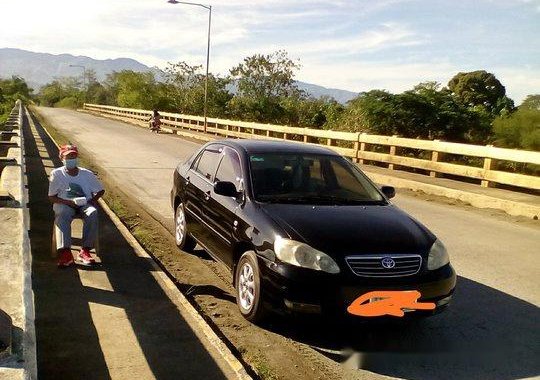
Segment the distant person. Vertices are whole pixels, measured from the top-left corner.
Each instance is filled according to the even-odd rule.
[[[59,156],[65,165],[55,169],[51,172],[48,194],[50,200],[53,204],[53,208],[55,215],[55,229],[59,267],[68,267],[74,263],[73,257],[71,253],[71,224],[74,217],[78,215],[83,216],[83,231],[82,248],[78,255],[78,261],[85,265],[93,265],[95,261],[90,252],[94,248],[98,230],[98,223],[97,200],[104,195],[105,190],[95,175],[89,170],[77,166],[78,150],[76,146],[69,144],[60,148]]]
[[[149,126],[151,131],[154,132],[159,133],[160,129],[161,121],[161,116],[157,110],[155,108],[153,111],[153,114],[149,120]]]

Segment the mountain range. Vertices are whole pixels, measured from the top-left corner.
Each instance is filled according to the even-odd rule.
[[[55,78],[82,75],[82,67],[70,67],[76,65],[95,70],[97,79],[101,81],[105,79],[106,75],[114,71],[131,70],[138,72],[153,71],[158,79],[161,75],[161,71],[157,68],[149,67],[131,58],[123,58],[99,60],[84,56],[76,56],[69,54],[61,54],[57,55],[46,53],[40,53],[11,48],[0,48],[0,78],[8,78],[14,75],[24,78],[29,85],[37,91],[42,86],[50,82]],[[314,97],[329,96],[344,104],[358,94],[357,93],[345,90],[328,88],[314,84],[297,81],[298,87]]]

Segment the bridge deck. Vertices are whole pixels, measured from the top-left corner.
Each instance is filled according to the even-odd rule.
[[[234,378],[235,374],[217,351],[196,332],[197,325],[183,314],[151,273],[156,270],[146,258],[139,257],[104,212],[100,213],[101,244],[100,265],[92,269],[81,267],[57,269],[55,261],[50,254],[50,240],[53,218],[51,206],[47,199],[48,173],[59,164],[57,148],[41,127],[31,119],[25,131],[27,169],[28,173],[33,264],[33,284],[35,295],[38,366],[39,377],[45,379],[130,379],[134,378],[185,379],[203,378],[208,379]],[[75,228],[74,235],[81,231]]]

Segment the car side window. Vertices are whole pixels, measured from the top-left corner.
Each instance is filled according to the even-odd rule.
[[[224,155],[219,166],[215,177],[215,181],[226,181],[234,183],[238,190],[241,185],[242,179],[242,175],[239,154],[233,149],[228,147],[224,147],[223,152]]]
[[[221,148],[217,146],[211,146],[206,149],[201,154],[194,164],[194,170],[210,181],[213,181],[213,177],[215,172],[216,166],[219,161],[220,156],[221,152]]]

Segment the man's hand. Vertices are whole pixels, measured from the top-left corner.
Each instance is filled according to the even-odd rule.
[[[94,194],[94,195],[89,201],[88,199],[88,203],[95,207],[97,207],[98,203],[98,200],[102,197],[105,192],[105,190],[103,190],[99,192]]]
[[[49,200],[54,204],[55,203],[63,204],[73,208],[77,210],[79,209],[79,206],[75,204],[74,200],[70,199],[64,199],[59,197],[55,195],[56,196],[49,196]]]

